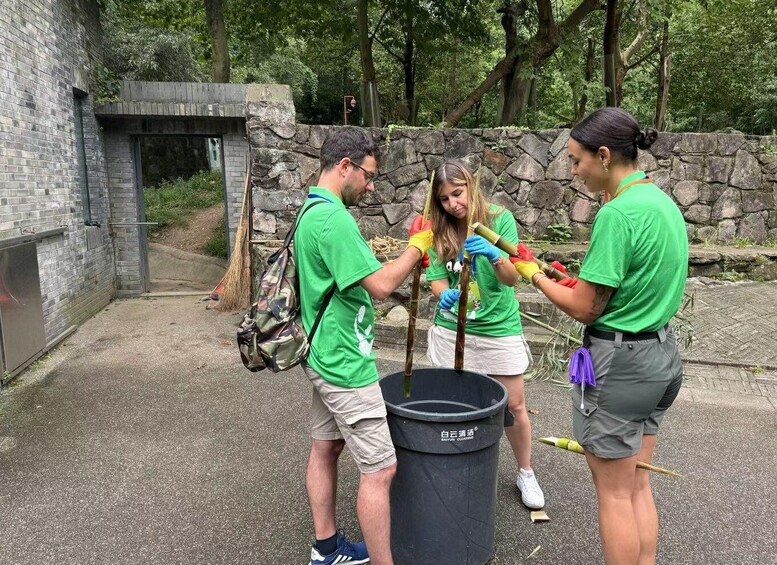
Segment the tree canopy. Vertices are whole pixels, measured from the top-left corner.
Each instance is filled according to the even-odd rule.
[[[375,117],[379,124],[442,125],[465,127],[521,126],[541,128],[573,125],[589,112],[606,104],[619,104],[636,115],[641,123],[676,131],[734,130],[765,135],[777,130],[777,0],[353,0],[269,2],[265,0],[124,0],[103,2],[106,66],[113,77],[141,80],[229,80],[233,82],[277,82],[291,85],[300,121],[307,123],[343,123],[343,96],[355,96],[360,103],[348,122],[360,122],[366,93],[377,92]]]

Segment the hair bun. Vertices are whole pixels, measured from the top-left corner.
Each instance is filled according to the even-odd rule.
[[[658,136],[658,132],[653,128],[649,128],[644,131],[639,132],[636,137],[636,143],[639,149],[645,150],[651,147],[656,140]]]

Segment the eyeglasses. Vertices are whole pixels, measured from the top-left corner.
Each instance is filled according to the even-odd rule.
[[[354,162],[349,158],[349,162],[355,167],[361,170],[364,174],[367,184],[374,182],[376,177],[377,177],[377,173],[375,172],[368,171],[359,165]]]

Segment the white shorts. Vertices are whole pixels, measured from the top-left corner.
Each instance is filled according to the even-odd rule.
[[[465,335],[464,370],[495,376],[503,376],[524,375],[532,365],[532,357],[527,343],[523,336],[491,337],[475,335]],[[454,367],[456,332],[434,325],[428,330],[428,349],[427,354],[432,365],[439,367]]]

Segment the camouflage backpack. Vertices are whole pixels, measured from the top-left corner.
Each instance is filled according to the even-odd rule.
[[[268,258],[268,266],[260,278],[256,301],[245,315],[237,331],[237,342],[243,364],[248,369],[255,372],[267,368],[275,372],[286,370],[298,364],[306,358],[316,330],[335,290],[335,285],[326,296],[308,336],[304,330],[299,300],[299,284],[291,245],[296,229],[305,213],[314,206],[323,202],[317,201],[312,203],[300,215],[296,223],[289,231],[281,248]]]

